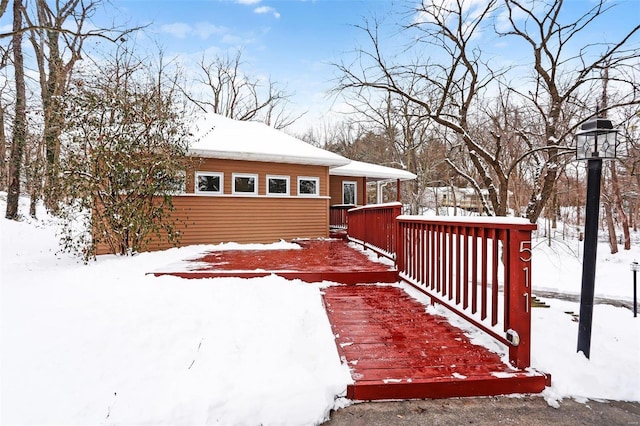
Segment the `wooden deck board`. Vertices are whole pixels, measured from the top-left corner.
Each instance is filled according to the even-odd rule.
[[[154,276],[170,275],[190,279],[232,277],[251,278],[267,276],[273,274],[289,279],[299,279],[306,282],[317,282],[328,281],[346,284],[354,284],[364,282],[392,283],[398,281],[398,274],[394,267],[370,260],[366,255],[350,246],[348,242],[342,239],[330,240],[295,240],[302,249],[260,250],[236,250],[212,251],[192,260],[197,267],[187,271],[162,271],[154,272]]]
[[[358,285],[354,286],[338,286],[326,288],[323,297],[340,356],[350,367],[354,381],[347,391],[348,398],[363,400],[419,398],[442,398],[456,396],[484,396],[514,393],[538,393],[544,389],[546,380],[545,375],[517,370],[503,363],[498,355],[481,346],[473,344],[463,332],[450,324],[445,318],[427,314],[424,306],[401,289],[393,286]]]

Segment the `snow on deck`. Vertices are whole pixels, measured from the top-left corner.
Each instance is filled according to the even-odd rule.
[[[223,250],[211,251],[191,260],[194,267],[181,271],[156,272],[155,275],[172,275],[187,278],[234,277],[250,278],[274,274],[289,279],[299,279],[309,282],[331,281],[350,285],[329,285],[323,291],[323,301],[342,361],[350,368],[354,384],[347,386],[347,398],[357,400],[463,397],[468,396],[485,396],[515,393],[537,393],[544,390],[548,377],[540,373],[515,369],[502,361],[499,355],[471,342],[462,330],[450,324],[446,318],[428,313],[425,306],[396,285],[380,284],[398,282],[397,272],[392,266],[375,261],[343,239],[299,240],[295,243],[301,247],[272,250]]]

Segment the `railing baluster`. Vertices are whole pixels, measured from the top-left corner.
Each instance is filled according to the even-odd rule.
[[[452,226],[448,226],[449,231],[448,255],[448,295],[449,300],[453,300],[453,269],[455,260],[453,255],[454,251],[454,246],[453,242],[454,238],[454,234]]]
[[[414,224],[416,243],[417,243],[416,260],[416,277],[420,277],[424,272],[424,265],[421,257],[420,256],[420,249],[425,247],[422,240],[422,226],[419,224]],[[420,282],[420,278],[418,278],[419,283]]]
[[[437,261],[435,266],[436,268],[436,290],[439,294],[441,291],[442,265],[443,260],[442,255],[442,227],[438,224],[436,227],[436,251]]]
[[[421,261],[419,254],[419,250],[421,245],[421,237],[420,239],[421,228],[419,224],[414,224],[414,235],[416,247],[414,263],[414,275],[418,280],[421,273],[422,268]]]
[[[472,313],[477,313],[477,296],[478,274],[478,235],[479,229],[474,227],[472,235],[473,238],[472,243],[472,264],[471,269],[472,273],[471,290],[471,301]]]
[[[498,280],[499,244],[499,235],[500,231],[494,228],[492,231],[493,236],[492,237],[492,281],[491,296],[492,294],[491,302],[492,306],[491,313],[491,325],[494,326],[498,323],[498,300],[499,284]]]
[[[463,309],[467,309],[469,306],[469,259],[470,235],[470,231],[469,227],[465,227],[463,235],[464,245],[463,280],[464,295],[463,300]]]
[[[462,234],[460,231],[460,226],[456,226],[456,256],[455,254],[456,262],[456,305],[460,305],[460,276],[462,273],[462,262],[460,262],[460,246],[462,243]]]
[[[416,226],[419,226],[418,231],[418,237],[420,240],[420,251],[419,256],[421,265],[420,270],[420,278],[418,281],[420,284],[426,287],[429,285],[429,274],[428,267],[429,263],[427,259],[429,247],[428,240],[428,235],[425,229],[424,224],[416,224]]]
[[[482,237],[481,241],[482,245],[482,259],[481,263],[482,267],[481,282],[481,319],[484,320],[487,318],[487,304],[488,272],[489,266],[488,257],[488,245],[489,239],[485,229],[479,229]]]

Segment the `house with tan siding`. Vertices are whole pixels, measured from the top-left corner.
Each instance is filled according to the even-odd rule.
[[[180,245],[213,244],[224,242],[263,243],[300,238],[329,238],[331,205],[366,205],[367,180],[394,179],[398,181],[416,178],[413,174],[401,170],[352,161],[344,157],[317,147],[261,123],[232,120],[215,114],[208,114],[193,127],[194,142],[190,145],[189,153],[194,159],[192,168],[186,171],[185,186],[173,199],[176,229],[180,234]],[[170,248],[169,242],[155,241],[148,246],[150,250]]]

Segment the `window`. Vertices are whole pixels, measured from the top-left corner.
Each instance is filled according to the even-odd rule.
[[[288,196],[290,193],[290,180],[289,176],[273,176],[267,175],[267,195],[279,195]]]
[[[233,194],[258,195],[258,175],[252,174],[239,174],[233,173]]]
[[[353,205],[357,205],[357,198],[356,193],[357,183],[352,181],[343,181],[342,186],[342,192],[343,204]]]
[[[315,177],[298,177],[298,195],[303,196],[315,196],[319,195],[319,178]]]
[[[223,194],[223,173],[205,172],[196,172],[195,185],[195,193],[214,194]]]

